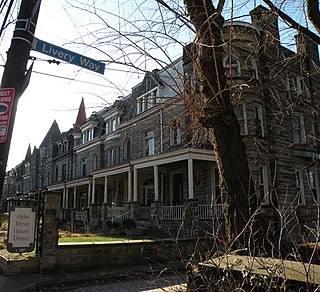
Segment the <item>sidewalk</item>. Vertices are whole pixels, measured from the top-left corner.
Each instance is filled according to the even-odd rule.
[[[18,276],[8,276],[0,275],[0,292],[45,291],[57,291],[74,289],[81,286],[96,285],[136,280],[162,276],[174,275],[175,273],[179,273],[179,271],[174,272],[167,271],[164,266],[151,267],[146,265],[135,266],[120,268],[86,271],[84,272],[70,272],[50,274],[40,274],[40,273]],[[183,277],[183,271],[179,274]]]

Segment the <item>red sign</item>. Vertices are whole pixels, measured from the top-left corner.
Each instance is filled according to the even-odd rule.
[[[14,94],[15,91],[14,88],[0,88],[0,143],[2,143],[6,141],[7,134],[9,125],[9,123],[11,112],[13,102]]]

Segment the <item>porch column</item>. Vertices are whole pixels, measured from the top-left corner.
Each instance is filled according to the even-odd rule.
[[[87,204],[88,209],[90,206],[91,192],[91,182],[89,182],[88,187],[88,191]]]
[[[77,191],[76,187],[74,187],[73,200],[73,208],[76,209],[77,208],[77,204],[75,203],[77,203],[76,198],[77,200],[76,195],[76,191]]]
[[[62,197],[62,209],[65,209],[66,197],[66,189],[64,186]]]
[[[128,172],[128,201],[131,202],[132,200],[132,173],[130,169]]]
[[[95,204],[95,179],[93,179],[92,189],[91,200],[91,204]]]
[[[189,194],[188,199],[193,199],[194,197],[193,180],[193,160],[192,158],[188,158],[188,192]]]
[[[65,209],[68,209],[69,207],[69,188],[66,189],[65,200]]]
[[[107,200],[108,196],[108,178],[109,177],[105,176],[104,183],[104,199],[103,204],[107,204],[108,198]]]
[[[134,169],[134,201],[138,201],[138,188],[137,173],[137,169]]]
[[[158,165],[154,165],[154,198],[155,202],[159,201],[159,180],[158,169]]]

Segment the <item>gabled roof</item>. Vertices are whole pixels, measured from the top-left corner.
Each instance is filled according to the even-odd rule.
[[[61,134],[59,127],[55,119],[45,137],[42,142],[40,146],[40,148],[42,147],[46,147],[50,141],[56,141],[60,138]]]
[[[79,133],[81,132],[80,128],[86,121],[86,114],[85,110],[84,99],[82,98],[78,112],[77,118],[73,128],[73,133]]]
[[[159,85],[163,84],[162,83],[159,77],[159,70],[154,70],[151,72],[146,72],[146,73],[142,82],[135,86],[132,90],[132,97],[136,98],[148,92]]]

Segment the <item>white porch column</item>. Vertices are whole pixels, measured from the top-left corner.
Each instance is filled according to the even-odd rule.
[[[88,195],[87,200],[88,198],[87,203],[87,207],[89,208],[90,207],[91,197],[91,182],[89,182],[88,187],[88,192],[87,197]]]
[[[75,210],[77,206],[76,201],[76,191],[77,191],[76,187],[74,187],[73,198],[73,207]]]
[[[193,178],[193,162],[192,158],[188,158],[188,191],[189,195],[188,198],[190,199],[194,199]]]
[[[106,204],[107,204],[108,198],[108,178],[109,177],[105,176],[104,183],[104,199],[103,203]]]
[[[132,200],[132,173],[130,169],[129,168],[128,175],[128,201],[131,202]]]
[[[159,180],[158,169],[158,165],[154,165],[154,199],[156,202],[159,201]]]
[[[135,202],[138,201],[138,188],[137,173],[137,169],[134,169],[134,200]]]
[[[92,188],[91,200],[91,204],[95,204],[95,179],[93,179]]]

